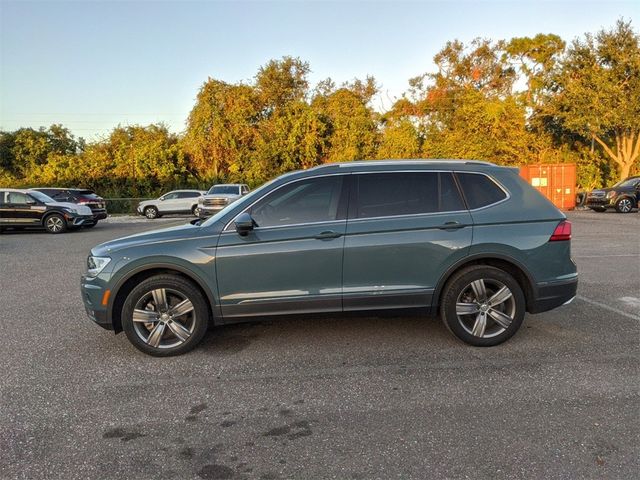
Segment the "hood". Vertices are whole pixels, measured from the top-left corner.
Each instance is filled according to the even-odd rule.
[[[46,205],[51,206],[71,209],[78,212],[78,214],[83,215],[92,215],[92,211],[89,207],[85,205],[81,205],[69,202],[57,202],[47,202]]]
[[[190,238],[200,232],[200,227],[196,225],[187,224],[178,226],[144,232],[112,240],[98,245],[92,249],[92,254],[97,256],[106,255],[120,250],[126,248],[164,241],[168,240]]]

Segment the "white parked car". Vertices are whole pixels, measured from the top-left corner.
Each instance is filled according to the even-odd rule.
[[[189,213],[196,215],[196,210],[198,206],[198,199],[206,192],[195,190],[176,190],[167,193],[156,199],[143,201],[138,204],[137,209],[138,213],[145,216],[150,219],[154,219],[166,214]]]

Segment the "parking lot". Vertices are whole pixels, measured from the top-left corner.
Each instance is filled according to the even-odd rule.
[[[520,332],[504,345],[487,349],[468,347],[449,334],[438,318],[377,316],[292,318],[211,329],[202,345],[188,355],[166,359],[148,357],[134,349],[124,337],[94,326],[86,317],[78,290],[88,250],[95,244],[124,235],[185,222],[187,218],[164,218],[156,221],[111,219],[91,230],[58,235],[35,232],[10,232],[0,236],[1,365],[0,470],[1,478],[121,478],[240,479],[331,478],[340,479],[399,478],[633,478],[639,470],[640,392],[640,214],[570,212],[574,228],[573,253],[580,272],[579,296],[573,304],[537,316],[528,315]]]

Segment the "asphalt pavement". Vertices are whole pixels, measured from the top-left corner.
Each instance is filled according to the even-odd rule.
[[[640,215],[585,212],[569,213],[574,229],[573,254],[580,272],[579,296],[573,304],[539,315],[528,315],[516,336],[500,347],[472,348],[451,337],[438,318],[377,316],[349,317],[338,315],[308,318],[304,316],[213,329],[193,353],[169,359],[152,358],[134,350],[125,337],[100,329],[87,319],[80,299],[79,281],[89,249],[97,243],[128,234],[189,221],[175,218],[136,222],[114,219],[91,230],[58,235],[30,231],[0,234],[0,366],[0,478],[51,479],[292,479],[561,478],[637,478],[640,464]]]

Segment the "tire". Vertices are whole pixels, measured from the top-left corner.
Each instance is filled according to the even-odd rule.
[[[140,351],[153,356],[164,357],[178,355],[188,352],[200,343],[207,330],[209,322],[209,311],[207,301],[198,287],[190,281],[175,275],[166,274],[149,277],[130,291],[123,306],[121,320],[123,329],[130,342]],[[158,301],[169,307],[156,307]]]
[[[617,201],[615,207],[617,212],[620,213],[630,213],[634,207],[632,199],[628,197],[623,197]]]
[[[98,223],[98,221],[95,221],[93,224],[83,225],[83,228],[94,228]]]
[[[149,219],[154,219],[159,217],[160,216],[157,208],[153,206],[147,206],[149,207],[145,207],[144,212],[145,217]]]
[[[606,208],[602,207],[590,207],[594,212],[603,213],[606,211]]]
[[[54,213],[47,216],[44,220],[44,227],[49,233],[56,234],[64,233],[67,229],[67,225],[65,219],[61,214]]]
[[[197,217],[199,216],[198,211],[198,205],[194,205],[191,209],[192,216],[193,215]]]
[[[520,327],[524,319],[526,306],[525,297],[519,284],[510,274],[498,268],[482,265],[475,265],[462,269],[450,278],[444,288],[440,306],[440,315],[447,328],[457,337],[469,345],[485,347],[501,344],[513,336]],[[491,302],[492,298],[496,303],[492,306]]]

